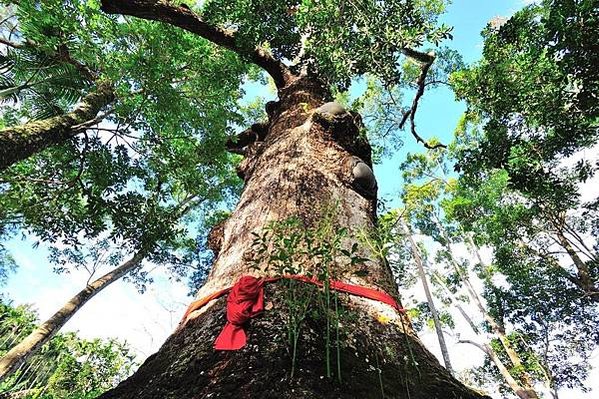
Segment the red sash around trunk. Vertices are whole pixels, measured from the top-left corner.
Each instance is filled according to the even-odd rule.
[[[265,283],[277,281],[283,278],[293,279],[322,287],[324,283],[314,278],[298,275],[287,275],[280,277],[261,279],[251,276],[242,276],[233,287],[221,290],[199,300],[192,302],[185,313],[179,325],[180,329],[185,324],[190,313],[201,308],[209,302],[220,297],[228,292],[226,315],[227,321],[223,329],[214,342],[214,348],[218,350],[238,350],[245,346],[247,338],[243,325],[250,319],[262,312],[264,305],[263,287]],[[330,289],[378,301],[391,306],[400,312],[406,312],[393,297],[381,290],[330,280]]]

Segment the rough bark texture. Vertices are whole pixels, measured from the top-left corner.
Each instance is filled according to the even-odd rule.
[[[274,306],[248,324],[249,344],[238,352],[218,352],[213,349],[213,341],[225,323],[225,299],[216,300],[190,315],[189,322],[169,338],[159,352],[149,358],[132,377],[105,394],[102,398],[327,398],[475,398],[482,397],[454,379],[422,345],[414,333],[407,318],[390,307],[378,302],[346,295],[341,296],[342,305],[352,317],[343,323],[339,348],[342,381],[325,377],[325,348],[323,338],[323,321],[316,316],[309,315],[303,324],[294,378],[290,379],[291,361],[283,282],[267,285],[266,297]],[[329,92],[315,78],[301,77],[279,91],[279,101],[266,106],[270,118],[266,135],[256,135],[256,140],[244,147],[245,158],[237,171],[245,179],[245,188],[237,207],[222,228],[222,239],[212,240],[221,247],[207,281],[197,295],[203,297],[233,284],[242,274],[269,275],[268,269],[254,270],[251,265],[253,232],[260,232],[268,222],[298,216],[308,228],[318,222],[324,205],[337,204],[335,224],[347,228],[354,237],[358,230],[373,228],[375,221],[376,196],[356,185],[352,171],[356,156],[370,165],[370,147],[360,135],[358,116],[347,112],[319,112],[318,107],[329,99]],[[335,272],[336,279],[369,287],[380,288],[397,297],[394,281],[386,263],[363,250],[361,255],[369,258],[367,273],[355,273],[354,268],[340,265]],[[336,368],[335,354],[331,364]],[[337,345],[330,350],[336,354]]]
[[[0,130],[0,171],[4,170],[13,164],[24,159],[49,147],[63,142],[73,137],[76,132],[73,127],[95,118],[101,109],[110,103],[115,98],[111,87],[106,84],[99,84],[96,90],[86,95],[72,112],[39,121],[34,121],[21,125]]]
[[[348,334],[341,355],[341,381],[325,378],[325,366],[322,321],[308,319],[300,341],[300,355],[296,365],[296,377],[290,381],[291,358],[286,333],[282,286],[277,285],[266,286],[266,298],[273,303],[273,308],[250,322],[248,345],[240,351],[219,352],[212,349],[212,343],[225,322],[225,299],[220,299],[202,315],[192,320],[178,333],[171,336],[158,353],[150,357],[133,377],[100,398],[104,399],[189,398],[315,398],[407,398],[420,399],[478,398],[482,397],[469,390],[448,374],[414,336],[403,334],[400,326],[379,323],[368,310],[371,304],[364,301],[360,304],[352,303],[352,310],[359,314],[356,321],[343,327]],[[412,362],[410,350],[418,364]]]
[[[0,380],[2,380],[17,370],[19,366],[23,363],[55,335],[74,314],[89,300],[105,288],[122,277],[129,272],[139,266],[140,262],[144,258],[144,254],[140,252],[136,254],[130,259],[115,269],[92,282],[72,298],[59,310],[47,320],[35,329],[25,338],[6,353],[0,360]]]

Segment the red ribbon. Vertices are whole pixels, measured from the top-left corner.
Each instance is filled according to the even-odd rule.
[[[316,279],[300,275],[287,275],[282,277],[260,279],[250,276],[244,276],[232,287],[221,290],[199,300],[191,303],[181,321],[179,328],[183,327],[190,313],[201,308],[209,302],[229,292],[227,300],[227,323],[214,342],[214,348],[218,350],[237,350],[245,346],[247,339],[243,326],[249,319],[254,317],[262,311],[264,307],[263,284],[277,281],[283,278],[293,279],[322,287],[324,283]],[[406,311],[401,307],[393,297],[381,290],[330,280],[329,285],[330,289],[378,301],[391,306],[401,313]]]
[[[251,276],[243,276],[232,288],[227,299],[227,311],[226,309],[227,322],[223,329],[214,342],[214,348],[218,350],[238,350],[246,345],[247,338],[243,326],[246,321],[260,313],[263,309],[263,287],[264,281]]]

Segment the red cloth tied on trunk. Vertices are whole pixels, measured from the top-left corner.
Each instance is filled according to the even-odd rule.
[[[282,278],[291,279],[313,284],[321,287],[325,284],[315,278],[301,275],[284,275],[286,276],[261,279],[250,276],[244,276],[232,287],[223,289],[191,303],[180,322],[178,329],[183,328],[193,312],[200,309],[208,303],[228,293],[227,306],[227,323],[214,343],[214,348],[218,350],[237,350],[245,346],[247,339],[243,326],[246,321],[260,313],[264,308],[263,284],[275,282]],[[401,313],[406,312],[392,296],[381,290],[342,282],[335,280],[329,280],[330,289],[350,294],[381,302],[389,305]]]
[[[352,295],[358,296],[384,303],[394,308],[398,311],[402,313],[406,311],[397,302],[393,297],[385,292],[380,290],[347,283],[331,279],[329,282],[330,289],[351,294]],[[310,278],[302,275],[287,275],[283,277],[300,281],[314,284],[321,287],[325,284],[314,277]],[[272,278],[266,281],[269,282],[278,280],[278,278]]]
[[[263,309],[263,288],[264,280],[256,278],[252,276],[243,276],[232,288],[227,299],[227,307],[226,311],[227,323],[214,343],[214,348],[218,350],[237,350],[245,346],[247,339],[243,326],[246,321],[260,313]]]

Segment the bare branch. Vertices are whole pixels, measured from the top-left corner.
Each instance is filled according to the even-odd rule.
[[[97,80],[99,76],[97,72],[92,70],[86,65],[74,59],[71,55],[68,48],[65,44],[61,44],[58,48],[57,54],[58,58],[62,61],[70,64],[74,66],[79,72],[83,76],[91,81]]]
[[[410,129],[411,133],[416,140],[424,145],[426,149],[446,148],[447,146],[441,143],[439,143],[432,145],[421,137],[416,130],[415,117],[419,102],[424,92],[426,85],[425,81],[429,70],[435,59],[435,55],[432,53],[426,53],[407,48],[402,49],[402,51],[406,56],[416,61],[420,64],[421,71],[416,81],[417,91],[413,100],[411,108],[405,112],[399,125],[399,128],[402,129],[409,118],[411,127]]]

